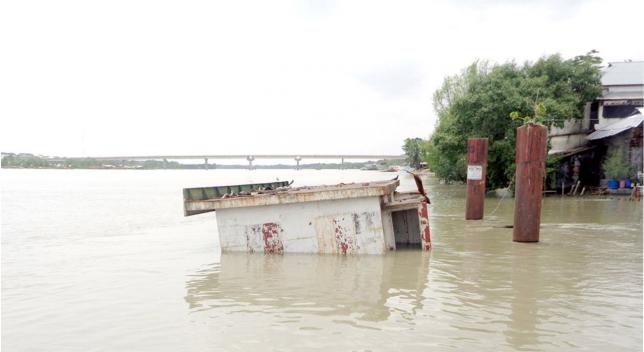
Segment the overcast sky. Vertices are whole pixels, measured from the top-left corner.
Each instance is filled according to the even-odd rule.
[[[347,1],[179,1],[3,0],[0,6],[0,107],[1,129],[0,150],[4,152],[28,152],[52,155],[83,156],[152,154],[381,153],[399,155],[404,137],[428,137],[437,122],[430,98],[445,76],[455,74],[478,58],[495,62],[535,60],[543,55],[559,53],[568,58],[597,48],[605,61],[644,60],[642,17],[644,1],[632,1],[488,1],[484,0],[359,2]]]

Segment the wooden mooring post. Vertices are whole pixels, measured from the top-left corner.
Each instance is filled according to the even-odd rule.
[[[539,236],[543,186],[545,172],[545,166],[547,131],[545,126],[529,123],[518,128],[516,139],[516,163],[515,186],[515,203],[513,241],[518,242],[539,242]]]
[[[478,220],[483,219],[484,213],[484,203],[486,183],[486,170],[488,151],[488,138],[469,138],[468,143],[467,162],[468,160],[467,181],[466,216],[466,220]]]

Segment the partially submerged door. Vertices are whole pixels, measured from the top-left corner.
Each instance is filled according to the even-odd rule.
[[[396,248],[421,248],[421,239],[419,218],[417,209],[409,209],[405,210],[395,211],[391,213],[392,215],[393,228]]]

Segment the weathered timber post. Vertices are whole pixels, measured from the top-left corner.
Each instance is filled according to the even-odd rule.
[[[545,165],[547,130],[545,126],[529,123],[518,128],[516,139],[516,163],[515,186],[515,203],[513,241],[518,242],[539,242],[539,236],[543,185],[545,173]]]
[[[484,211],[484,203],[486,183],[486,170],[488,150],[488,138],[468,138],[468,150],[467,157],[468,161],[467,180],[466,217],[465,215],[466,220],[478,220],[483,219]]]

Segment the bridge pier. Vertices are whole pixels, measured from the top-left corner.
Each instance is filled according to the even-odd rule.
[[[208,158],[204,158],[204,166],[205,170],[208,170],[209,168],[208,162]]]
[[[256,157],[252,156],[248,155],[246,159],[248,160],[249,164],[249,170],[253,170],[253,165],[252,163],[255,158]]]
[[[167,169],[168,163],[168,161],[165,157],[163,160],[163,168],[166,169]]]
[[[299,156],[297,156],[294,158],[296,162],[296,168],[294,169],[299,170],[300,170],[300,161],[303,159]]]
[[[341,169],[344,169],[344,157],[341,157]]]

